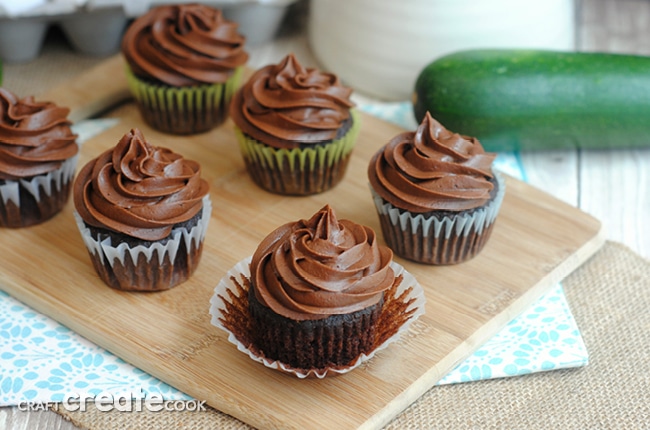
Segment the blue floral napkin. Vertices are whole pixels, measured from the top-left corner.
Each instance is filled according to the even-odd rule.
[[[158,395],[167,400],[191,400],[189,396],[127,363],[46,316],[40,314],[0,290],[0,406],[17,405],[26,402],[62,401],[71,395],[91,397],[101,394],[124,396],[133,393],[140,397]],[[577,326],[566,301],[562,287],[558,284],[528,310],[508,324],[504,329],[446,376],[438,383],[446,384],[517,375],[563,368],[584,366],[588,361],[588,355]],[[416,127],[409,102],[399,103],[358,103],[361,110],[409,129]],[[113,125],[115,120],[101,119],[80,122],[75,126],[82,142]],[[516,154],[499,154],[496,162],[499,169],[511,175],[525,180],[525,174]]]

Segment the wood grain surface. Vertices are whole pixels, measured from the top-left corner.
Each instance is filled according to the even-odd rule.
[[[236,262],[253,253],[260,240],[274,228],[286,222],[308,217],[328,203],[339,215],[381,231],[366,180],[366,167],[371,155],[401,129],[362,113],[361,133],[344,181],[331,191],[308,197],[287,197],[270,194],[256,187],[246,174],[230,121],[211,132],[191,137],[166,135],[147,128],[133,104],[128,102],[103,115],[120,119],[119,124],[83,144],[79,166],[113,145],[132,127],[140,127],[152,144],[170,148],[202,164],[203,174],[210,184],[214,209],[200,266],[191,280],[165,293],[143,294],[118,292],[105,286],[94,272],[72,216],[72,205],[46,224],[26,229],[7,231],[0,238],[0,281],[8,293],[136,366],[179,389],[258,428],[380,428],[540,296],[594,253],[603,242],[598,221],[584,212],[516,179],[508,178],[506,196],[492,236],[482,253],[471,261],[456,266],[434,267],[398,260],[423,286],[427,300],[426,314],[417,321],[402,340],[383,351],[365,365],[348,374],[323,380],[301,380],[256,364],[228,342],[224,333],[210,324],[209,301],[215,284]],[[122,57],[115,56],[75,80],[73,91],[66,84],[51,91],[59,102],[71,107],[76,119],[105,110],[101,103],[113,104],[125,96]],[[15,243],[30,244],[17,249]]]

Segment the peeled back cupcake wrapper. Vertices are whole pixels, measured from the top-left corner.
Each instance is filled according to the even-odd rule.
[[[203,206],[201,216],[197,225],[193,227],[189,230],[183,227],[172,230],[169,240],[163,244],[156,242],[147,247],[142,245],[131,247],[127,243],[122,243],[116,246],[112,246],[110,238],[100,241],[92,237],[90,230],[85,225],[83,220],[75,210],[74,214],[76,222],[85,244],[90,253],[101,256],[113,267],[117,260],[123,265],[127,252],[131,257],[132,261],[138,261],[139,254],[144,254],[147,262],[150,262],[156,250],[159,264],[163,264],[165,255],[169,255],[170,262],[175,260],[177,251],[182,241],[185,241],[186,249],[190,250],[193,241],[197,248],[205,237],[211,214],[212,207],[210,199],[206,196],[203,200]]]
[[[53,188],[53,184],[57,191],[61,191],[63,185],[68,184],[74,176],[77,164],[78,156],[76,155],[69,159],[65,160],[59,169],[40,175],[28,179],[12,180],[6,180],[4,184],[0,185],[0,195],[4,204],[11,201],[19,208],[21,204],[20,199],[20,187],[24,187],[39,203],[41,199],[41,190],[48,196],[52,196]]]
[[[352,151],[360,128],[360,118],[353,108],[351,112],[353,121],[350,130],[342,137],[326,144],[316,144],[308,148],[279,149],[273,148],[247,136],[236,126],[235,131],[242,153],[249,160],[265,168],[277,169],[284,165],[289,165],[291,170],[319,167],[326,166],[330,167]]]
[[[438,237],[443,233],[445,239],[449,239],[453,233],[457,236],[467,236],[473,231],[479,234],[496,220],[505,192],[505,181],[500,173],[495,172],[495,177],[499,185],[496,197],[483,208],[476,210],[471,213],[438,219],[434,216],[428,218],[420,214],[415,215],[406,211],[402,211],[384,200],[371,188],[376,208],[381,215],[388,215],[392,224],[399,227],[405,232],[410,224],[412,235],[420,230],[425,237],[429,236]]]
[[[320,371],[315,370],[303,371],[292,368],[279,361],[269,359],[256,353],[251,346],[244,343],[229,329],[224,324],[224,319],[232,310],[232,304],[237,298],[237,283],[241,282],[242,278],[250,279],[250,266],[251,258],[250,256],[238,262],[226,273],[215,288],[210,303],[211,324],[228,333],[228,341],[235,345],[238,350],[246,354],[253,360],[262,364],[266,367],[291,374],[301,379],[309,377],[315,377],[321,379],[329,375],[346,373],[358,367],[363,363],[369,360],[379,351],[386,348],[389,344],[396,341],[407,332],[411,324],[425,313],[425,297],[423,289],[416,279],[399,264],[393,261],[391,265],[396,277],[402,274],[403,278],[394,296],[405,303],[412,299],[413,301],[407,310],[413,312],[409,319],[400,326],[397,332],[383,342],[378,347],[366,354],[361,354],[354,363],[348,366],[324,369]],[[404,297],[400,296],[411,286],[411,291]],[[248,309],[244,309],[245,317],[249,318]],[[242,294],[247,295],[246,290]]]

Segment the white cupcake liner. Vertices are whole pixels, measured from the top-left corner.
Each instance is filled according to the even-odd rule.
[[[423,289],[416,279],[399,264],[393,261],[391,264],[396,276],[402,275],[403,279],[397,289],[395,298],[399,297],[411,286],[411,291],[401,300],[405,303],[414,300],[406,311],[413,311],[411,317],[402,324],[398,331],[373,350],[366,354],[361,354],[355,362],[349,366],[305,371],[296,369],[279,361],[269,359],[255,352],[236,337],[236,335],[223,324],[223,320],[229,312],[226,300],[230,303],[233,295],[237,296],[237,282],[241,282],[242,278],[250,279],[250,269],[251,255],[239,262],[229,270],[214,289],[214,293],[210,301],[210,311],[212,324],[228,333],[228,341],[235,345],[238,350],[246,354],[255,361],[261,363],[266,367],[288,373],[300,378],[315,377],[321,379],[329,375],[346,373],[358,367],[363,363],[369,360],[379,351],[386,348],[389,344],[398,340],[402,334],[406,333],[410,325],[425,313],[425,298]]]
[[[405,232],[410,226],[412,235],[420,230],[424,237],[432,236],[437,238],[444,234],[444,239],[449,239],[452,235],[459,236],[467,236],[473,231],[480,235],[483,231],[495,221],[501,206],[505,193],[505,182],[501,174],[495,171],[495,178],[498,184],[498,189],[495,198],[484,207],[471,212],[452,216],[447,216],[440,218],[433,216],[426,217],[421,214],[416,214],[401,210],[383,199],[370,187],[375,205],[379,214],[388,216],[392,224]]]
[[[62,187],[70,182],[74,176],[78,159],[78,154],[66,160],[65,160],[59,169],[40,175],[35,176],[29,179],[10,180],[6,180],[4,184],[0,185],[0,196],[5,205],[11,200],[17,207],[21,207],[20,196],[20,186],[28,191],[39,204],[41,200],[41,191],[48,197],[52,196],[54,190],[61,191]]]
[[[169,261],[174,261],[181,243],[184,242],[189,254],[192,241],[197,249],[205,237],[211,216],[212,207],[210,198],[206,195],[203,199],[203,206],[201,216],[197,224],[189,230],[183,226],[173,229],[168,240],[163,244],[155,242],[149,246],[139,245],[132,247],[125,243],[121,243],[115,246],[111,243],[110,237],[101,241],[93,238],[90,230],[76,211],[74,211],[74,216],[83,240],[89,252],[97,256],[100,261],[108,261],[112,268],[117,260],[123,266],[127,252],[133,261],[138,261],[139,254],[144,254],[147,262],[151,261],[156,250],[158,257],[158,263],[162,265],[165,255],[169,255]]]

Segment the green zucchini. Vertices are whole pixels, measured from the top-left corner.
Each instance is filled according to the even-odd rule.
[[[427,65],[419,74],[414,88],[413,105],[415,118],[419,123],[427,111],[450,131],[477,137],[488,151],[534,150],[574,148],[626,148],[650,146],[650,57],[607,53],[566,52],[511,49],[478,49],[453,53],[435,60]]]

